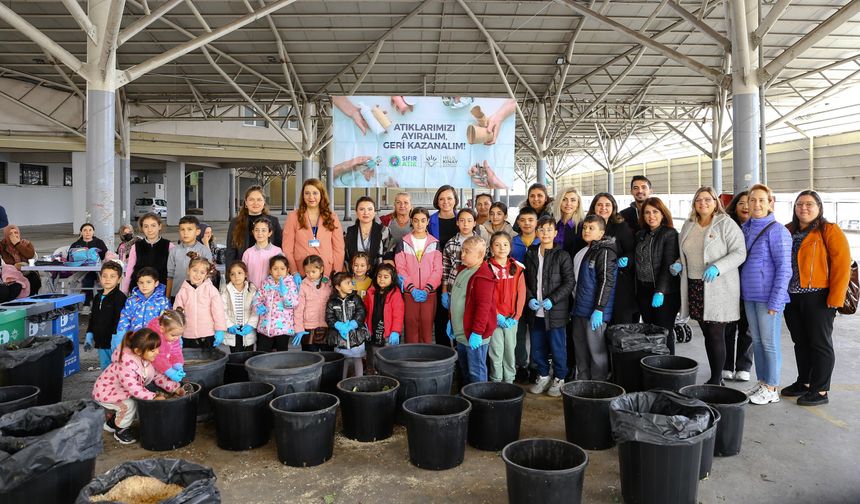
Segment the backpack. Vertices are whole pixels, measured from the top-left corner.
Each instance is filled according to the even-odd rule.
[[[67,260],[65,264],[67,266],[89,266],[98,265],[100,260],[98,248],[70,248],[67,254]]]

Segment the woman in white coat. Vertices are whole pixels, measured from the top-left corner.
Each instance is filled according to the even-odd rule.
[[[698,322],[702,330],[711,373],[707,383],[722,385],[721,374],[726,358],[724,335],[726,324],[740,318],[739,300],[740,294],[739,268],[747,257],[743,233],[736,223],[726,214],[716,193],[711,187],[702,187],[696,191],[693,200],[693,207],[679,234],[680,262],[670,266],[671,274],[681,274],[681,317],[690,317]]]

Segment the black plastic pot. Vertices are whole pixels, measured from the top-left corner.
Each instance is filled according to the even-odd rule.
[[[68,350],[72,349],[72,343],[68,338],[60,337],[37,337],[18,344],[28,345],[17,350],[4,350],[0,351],[5,356],[0,356],[0,386],[28,385],[37,386],[40,390],[37,400],[38,405],[54,404],[62,400],[63,381],[65,357]]]
[[[271,415],[268,406],[273,397],[274,385],[258,382],[240,382],[220,386],[210,391],[209,395],[215,419],[217,442],[218,446],[223,449],[236,451],[252,449],[266,444],[269,440],[271,428]]]
[[[30,385],[16,385],[12,386],[0,387],[0,416],[22,409],[37,405],[38,396],[41,390],[38,387]]]
[[[315,392],[319,390],[324,358],[321,354],[313,352],[293,351],[279,351],[253,357],[246,361],[245,366],[251,381],[269,383],[275,386],[275,397],[295,392]]]
[[[364,376],[345,379],[337,384],[337,390],[341,403],[341,413],[343,433],[347,438],[362,442],[371,442],[386,439],[392,434],[395,415],[397,390],[400,384],[395,379],[383,376]]]
[[[642,372],[639,364],[642,358],[651,355],[667,355],[669,351],[666,345],[667,332],[664,328],[650,324],[616,324],[608,328],[606,332],[607,347],[609,352],[612,372],[611,381],[620,386],[627,392],[635,392],[643,390],[642,377]]]
[[[450,469],[461,464],[464,458],[471,403],[465,398],[446,395],[425,395],[408,399],[402,404],[406,419],[408,446],[410,462],[417,467],[425,469],[436,470]]]
[[[702,442],[691,445],[664,446],[639,442],[626,442],[618,444],[619,464],[623,502],[633,504],[663,504],[667,503],[688,504],[696,504],[702,449]],[[666,483],[667,478],[671,483]]]
[[[616,384],[599,381],[573,381],[563,385],[561,390],[563,399],[566,440],[587,450],[602,450],[610,448],[615,444],[612,434],[609,403],[615,398],[624,394],[625,390]]]
[[[656,355],[642,358],[641,363],[644,390],[667,390],[675,392],[686,386],[695,384],[698,370],[698,363],[694,360],[686,357],[669,355]]]
[[[705,434],[702,443],[702,450],[699,474],[699,479],[706,479],[710,475],[713,463],[716,437],[716,433],[719,428],[721,417],[720,412],[711,407],[712,413],[712,424],[713,428],[709,429]]]
[[[466,385],[461,390],[461,395],[471,402],[472,409],[469,415],[468,443],[475,448],[488,451],[499,451],[510,443],[519,439],[523,402],[526,392],[520,387],[513,384],[497,382],[479,382]]]
[[[278,458],[283,464],[295,467],[309,467],[319,465],[330,459],[333,453],[337,409],[340,403],[336,395],[319,392],[298,392],[277,397],[269,403],[273,415],[275,436],[277,445]]]
[[[406,345],[390,345],[381,348],[376,351],[374,362],[376,369],[380,374],[397,379],[400,384],[397,396],[397,420],[401,423],[406,422],[401,405],[409,398],[426,395],[450,394],[457,355],[454,349],[440,345],[430,344],[408,344]]]
[[[189,445],[196,437],[196,423],[201,386],[196,383],[191,383],[195,391],[184,396],[165,400],[148,400],[136,399],[139,424],[138,431],[139,443],[144,449],[152,451],[166,451]]]
[[[714,450],[714,456],[733,456],[740,453],[742,443],[745,417],[745,411],[748,400],[747,395],[738,390],[721,386],[704,384],[688,386],[681,389],[680,394],[698,399],[706,403],[721,414],[721,419],[716,431],[716,436]]]
[[[225,368],[224,379],[225,384],[244,382],[250,381],[245,365],[246,361],[252,357],[265,354],[267,352],[249,351],[228,354],[228,360]]]
[[[96,458],[67,463],[57,466],[31,479],[25,484],[21,485],[9,492],[0,492],[0,502],[7,504],[34,504],[38,503],[69,504],[74,503],[79,493],[92,479],[94,475]]]
[[[508,500],[509,504],[580,504],[585,472],[588,463],[588,456],[584,450],[572,443],[553,439],[525,439],[508,444],[502,451],[502,457],[506,465]]]
[[[340,353],[331,351],[318,352],[323,356],[325,360],[322,371],[320,385],[320,391],[332,394],[337,394],[338,390],[337,384],[343,379],[343,369],[345,361],[345,356]]]
[[[226,365],[228,360],[228,355],[223,351],[217,348],[189,348],[182,351],[185,362],[184,368],[186,373],[184,381],[196,383],[202,387],[197,412],[197,421],[205,421],[212,417],[211,407],[209,401],[209,391],[223,384]],[[189,363],[189,361],[204,361],[198,364]]]

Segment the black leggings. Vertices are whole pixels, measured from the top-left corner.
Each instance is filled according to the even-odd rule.
[[[709,362],[710,372],[710,379],[705,383],[710,384],[719,385],[722,383],[721,374],[725,364],[726,356],[725,333],[726,322],[716,322],[698,321],[703,333],[705,342],[705,346]]]
[[[213,348],[215,340],[214,336],[207,336],[209,337],[195,338],[182,338],[182,348]]]
[[[258,351],[268,352],[279,351],[287,351],[289,348],[289,343],[292,337],[292,336],[285,334],[271,337],[258,333],[256,346]]]

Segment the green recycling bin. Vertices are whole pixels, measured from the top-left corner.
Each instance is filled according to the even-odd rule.
[[[13,310],[0,310],[0,345],[6,344],[26,338],[25,326],[25,322],[27,311],[23,309],[17,309]]]

